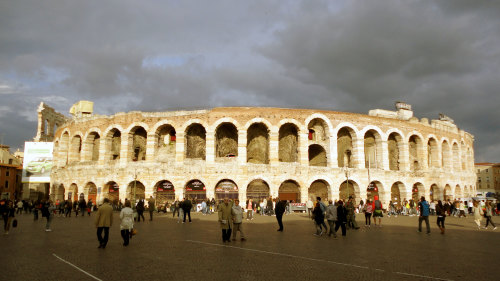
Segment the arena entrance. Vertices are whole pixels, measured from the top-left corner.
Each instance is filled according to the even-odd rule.
[[[356,203],[356,201],[358,196],[360,195],[356,193],[356,190],[360,190],[356,182],[349,180],[350,181],[345,181],[340,185],[339,190],[339,199],[343,200],[345,203],[351,195]]]
[[[270,197],[270,191],[269,186],[265,181],[258,179],[256,179],[249,183],[247,187],[247,200],[251,199],[255,202],[259,202]]]
[[[186,184],[185,191],[185,197],[190,200],[194,199],[197,203],[201,203],[204,200],[206,200],[206,188],[203,182],[202,182],[198,180],[191,180]]]
[[[449,201],[447,200],[452,200],[454,199],[453,196],[450,185],[447,184],[444,189],[444,191],[443,196],[444,200]]]
[[[135,204],[137,202],[141,199],[145,200],[145,186],[139,181],[133,181],[128,184],[127,191],[127,198],[129,198],[133,201],[131,203]]]
[[[438,200],[439,198],[439,189],[437,185],[436,184],[432,184],[430,188],[430,201]]]
[[[396,182],[392,185],[391,190],[391,202],[392,200],[394,204],[398,206],[401,206],[401,190],[404,190],[404,184],[401,182]]]
[[[55,199],[60,201],[64,201],[65,199],[64,200],[65,189],[63,184],[60,184],[57,189],[55,196]]]
[[[315,180],[311,185],[308,190],[308,197],[309,199],[310,197],[313,202],[315,201],[317,197],[320,197],[325,204],[330,199],[328,189],[329,191],[329,185],[326,181],[322,180]]]
[[[104,197],[109,199],[112,204],[113,205],[117,206],[118,205],[119,197],[119,187],[117,183],[113,181],[110,181],[104,185],[103,190]]]
[[[368,185],[367,190],[367,199],[369,199],[372,201],[374,201],[376,197],[380,199],[379,192],[379,188],[383,185],[379,182],[377,181],[373,181]]]
[[[300,203],[300,186],[295,181],[291,180],[286,180],[288,181],[283,182],[280,187],[279,190],[279,195],[278,195],[280,200],[288,200],[291,202],[296,203]]]
[[[226,198],[233,200],[238,199],[238,188],[236,184],[233,181],[225,179],[226,180],[222,180],[216,185],[215,192],[215,196],[217,201],[220,201]]]
[[[156,202],[157,206],[163,206],[168,202],[174,202],[175,200],[175,190],[173,185],[170,181],[166,180],[163,180],[158,182],[155,186],[155,194]]]
[[[68,194],[67,196],[68,200],[77,201],[78,199],[78,186],[74,183],[72,183],[69,188]]]
[[[88,203],[91,199],[92,204],[95,205],[97,201],[97,189],[96,185],[92,182],[88,182],[86,185],[84,190],[86,191],[87,195],[87,201]]]
[[[412,191],[412,198],[415,202],[419,202],[421,196],[424,196],[424,188],[423,184],[419,183],[415,183],[413,186]],[[431,201],[433,200],[431,199],[430,199]]]

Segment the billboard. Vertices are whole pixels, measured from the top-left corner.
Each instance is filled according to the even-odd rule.
[[[53,164],[53,142],[25,142],[24,159],[22,177],[22,183],[46,183],[50,182],[50,175]]]

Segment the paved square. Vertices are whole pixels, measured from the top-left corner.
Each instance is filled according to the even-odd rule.
[[[285,215],[284,220],[285,232],[278,232],[275,217],[264,217],[256,215],[254,221],[245,221],[243,226],[248,240],[244,242],[239,241],[223,244],[216,214],[205,216],[193,213],[193,223],[179,223],[169,215],[155,215],[154,220],[134,224],[139,231],[128,247],[123,247],[119,229],[119,218],[116,212],[107,249],[97,249],[98,244],[93,223],[95,217],[55,217],[52,226],[53,232],[44,232],[45,220],[34,221],[31,215],[18,215],[19,226],[0,238],[2,274],[0,280],[333,280],[498,280],[498,255],[500,248],[500,230],[477,230],[471,217],[459,219],[454,217],[446,219],[447,233],[441,236],[435,222],[437,217],[430,217],[432,234],[416,233],[418,217],[383,217],[382,228],[374,227],[348,231],[347,237],[332,238],[313,236],[315,229],[312,221],[303,214]],[[359,214],[357,220],[360,225],[365,225]],[[497,216],[494,221],[500,222]]]

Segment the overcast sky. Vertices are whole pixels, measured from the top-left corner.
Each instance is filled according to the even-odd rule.
[[[123,111],[162,111],[183,108],[208,108],[222,106],[263,106],[323,109],[363,113],[375,108],[394,110],[394,101],[399,100],[412,104],[416,116],[437,119],[440,112],[450,116],[459,127],[475,135],[475,162],[500,162],[500,1],[351,1],[248,1],[179,1],[138,1],[134,0],[98,1],[6,0],[0,2],[0,141],[16,150],[36,135],[36,107],[42,100],[66,116],[71,105],[80,100],[95,101],[95,113],[108,115]]]

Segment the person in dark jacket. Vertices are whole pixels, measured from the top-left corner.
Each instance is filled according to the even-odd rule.
[[[154,196],[150,196],[150,199],[148,201],[148,209],[150,216],[150,221],[154,220],[153,219],[153,213],[155,209],[155,206],[156,202],[154,198],[152,197]]]
[[[81,198],[79,202],[78,206],[79,204],[79,209],[82,215],[82,217],[84,217],[85,209],[86,211],[87,204],[84,198],[82,198],[82,200]],[[78,216],[78,215],[79,214],[75,215]]]
[[[15,209],[13,201],[9,200],[5,200],[2,205],[1,203],[2,209],[1,210],[2,216],[4,220],[4,230],[6,235],[9,234],[9,231],[11,223],[15,216]]]
[[[324,218],[324,213],[321,208],[321,206],[319,202],[317,202],[315,207],[313,211],[313,216],[315,223],[316,229],[316,233],[313,235],[320,236],[324,233],[323,232],[322,225],[324,228],[326,233],[327,229],[326,224],[325,225]]]
[[[139,223],[142,216],[143,221],[144,223],[145,219],[143,213],[145,209],[145,205],[143,199],[140,199],[136,206],[137,216],[137,220]]]
[[[275,212],[277,221],[279,225],[279,229],[277,231],[283,232],[283,227],[282,218],[285,211],[286,206],[286,202],[281,200],[278,197],[276,200]]]
[[[185,198],[182,204],[182,208],[184,213],[183,216],[183,223],[187,222],[186,221],[186,215],[188,216],[190,224],[192,222],[191,219],[190,213],[193,205],[191,201],[190,200]]]
[[[438,200],[438,204],[436,205],[437,223],[437,224],[441,231],[441,235],[445,233],[445,224],[444,226],[446,214],[445,209],[443,205],[441,200]]]
[[[346,236],[346,230],[347,216],[347,212],[343,204],[343,201],[341,200],[340,199],[337,203],[338,207],[337,208],[337,219],[335,227],[335,233],[340,227],[342,230],[342,236]]]

